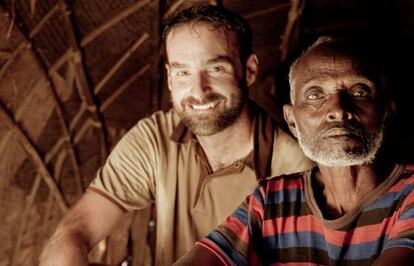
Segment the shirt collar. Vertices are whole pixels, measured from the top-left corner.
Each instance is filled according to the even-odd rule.
[[[249,109],[252,117],[252,121],[254,145],[253,151],[242,160],[245,163],[255,171],[257,179],[263,179],[270,175],[271,161],[273,150],[274,132],[276,123],[264,110],[251,100],[249,100]],[[174,130],[170,137],[171,140],[181,144],[185,144],[192,140],[198,141],[197,140],[194,134],[190,132],[181,120],[180,122]]]

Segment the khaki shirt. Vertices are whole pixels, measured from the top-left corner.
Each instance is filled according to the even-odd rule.
[[[206,235],[226,218],[245,198],[257,184],[256,180],[305,170],[312,166],[293,139],[280,128],[262,111],[257,107],[253,107],[254,151],[245,158],[213,173],[197,140],[181,122],[174,109],[167,112],[160,111],[140,121],[120,140],[102,168],[98,172],[97,176],[88,189],[103,195],[125,211],[145,208],[155,201],[156,208],[156,246],[155,255],[156,265],[170,265],[189,250],[197,240]]]

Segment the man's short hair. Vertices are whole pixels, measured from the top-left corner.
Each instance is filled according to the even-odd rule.
[[[202,22],[211,25],[216,28],[221,28],[228,32],[235,34],[237,44],[240,54],[241,61],[244,66],[246,60],[252,53],[252,32],[250,27],[246,20],[239,15],[222,7],[205,4],[196,5],[184,10],[178,12],[166,20],[164,22],[164,28],[162,37],[163,39],[164,47],[168,35],[173,29],[184,25]]]
[[[385,89],[389,86],[388,81],[389,77],[386,67],[386,56],[384,55],[384,51],[380,44],[370,37],[349,38],[345,37],[321,36],[315,42],[305,49],[301,55],[291,64],[289,71],[290,97],[291,103],[294,104],[294,79],[295,79],[298,66],[302,59],[307,55],[318,48],[325,47],[328,49],[334,50],[340,54],[351,57],[361,66],[368,67],[371,73],[366,73],[367,77],[374,81],[379,90],[383,93],[383,97],[390,97],[389,92]]]

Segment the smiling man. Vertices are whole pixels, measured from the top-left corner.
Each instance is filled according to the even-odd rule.
[[[320,39],[292,64],[290,71],[291,105],[284,105],[285,118],[291,131],[298,139],[301,147],[307,156],[316,162],[317,166],[310,170],[263,181],[257,188],[230,217],[196,245],[188,254],[178,261],[176,265],[278,265],[282,264],[293,265],[414,265],[414,165],[395,164],[385,151],[383,141],[394,107],[389,98],[382,79],[382,66],[373,46],[366,46],[362,40],[352,41],[325,37]]]
[[[248,97],[248,88],[256,79],[258,68],[258,59],[252,52],[252,39],[249,26],[240,16],[217,6],[202,5],[193,7],[177,14],[166,23],[164,35],[168,84],[172,97],[173,109],[167,112],[160,111],[138,122],[117,145],[85,194],[63,220],[46,246],[41,257],[41,265],[87,265],[87,254],[99,241],[109,234],[126,212],[144,208],[155,202],[156,208],[156,236],[155,265],[170,265],[188,251],[196,241],[205,235],[229,215],[256,185],[257,181],[272,176],[308,169],[311,165],[294,140],[288,135]]]

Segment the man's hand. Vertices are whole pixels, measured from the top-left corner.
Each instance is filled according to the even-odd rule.
[[[111,201],[102,196],[97,193],[88,191],[75,205],[63,219],[50,239],[46,244],[40,258],[40,266],[71,265],[88,265],[88,261],[87,257],[90,250],[101,240],[110,234],[118,222],[124,215],[123,211]]]
[[[390,265],[409,266],[414,265],[414,249],[407,248],[403,247],[394,247],[396,248],[392,248],[388,249],[381,254],[375,261],[372,265],[375,266]]]

